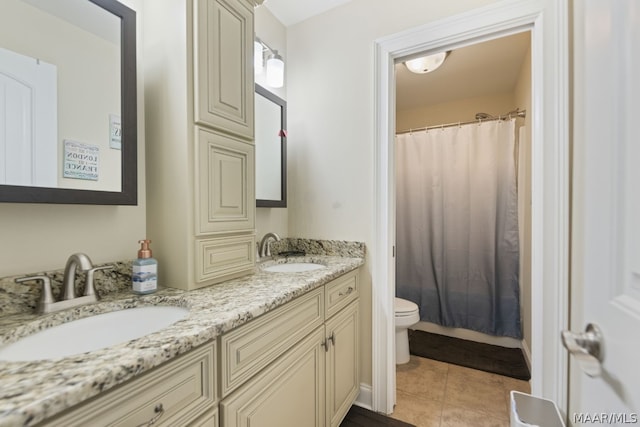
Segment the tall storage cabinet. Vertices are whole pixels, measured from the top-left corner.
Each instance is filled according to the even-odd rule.
[[[159,283],[163,285],[185,289],[194,289],[251,273],[255,266],[254,122],[253,87],[253,3],[247,0],[155,0],[145,4],[144,39],[146,115],[147,235],[153,242],[154,257],[159,260]]]

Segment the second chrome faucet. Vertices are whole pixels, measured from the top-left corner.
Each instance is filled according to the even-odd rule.
[[[280,237],[274,232],[269,232],[263,236],[259,244],[258,253],[259,258],[270,257],[271,255],[270,249],[269,245],[270,241],[279,241]]]

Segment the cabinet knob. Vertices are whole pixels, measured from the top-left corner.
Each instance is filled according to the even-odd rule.
[[[155,415],[147,422],[140,424],[135,427],[146,427],[154,425],[164,414],[164,410],[163,405],[164,404],[160,403],[156,405],[154,409]]]
[[[346,291],[347,292],[339,292],[338,296],[342,297],[343,296],[351,294],[354,290],[354,288],[350,286],[349,286]]]
[[[336,343],[335,338],[335,334],[333,331],[330,336],[328,338],[329,342],[330,340],[332,344],[334,347]]]

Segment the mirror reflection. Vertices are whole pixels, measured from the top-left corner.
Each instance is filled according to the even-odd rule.
[[[121,108],[121,18],[87,0],[4,0],[0,17],[0,185],[73,189],[118,192],[122,191]]]
[[[256,177],[256,207],[286,207],[286,102],[271,92],[256,84],[255,89],[255,135]]]

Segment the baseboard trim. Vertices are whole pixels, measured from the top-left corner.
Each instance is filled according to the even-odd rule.
[[[372,388],[369,384],[360,383],[360,392],[354,404],[365,409],[372,410]]]
[[[526,341],[527,340],[522,340],[521,345],[521,347],[525,360],[530,372],[532,371],[531,362],[531,352]],[[533,379],[533,374],[532,377]]]

